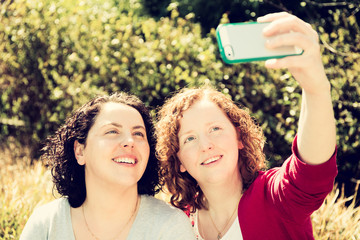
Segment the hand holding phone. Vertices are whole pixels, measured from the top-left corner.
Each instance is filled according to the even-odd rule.
[[[248,22],[246,23],[231,23],[219,25],[216,30],[216,35],[219,48],[222,59],[227,63],[231,64],[244,62],[259,61],[275,58],[280,58],[288,56],[298,55],[302,54],[303,50],[294,46],[285,46],[274,49],[268,49],[265,45],[267,39],[262,34],[263,30],[269,23]]]

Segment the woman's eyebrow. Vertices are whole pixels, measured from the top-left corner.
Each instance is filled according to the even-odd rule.
[[[123,128],[123,125],[120,124],[115,122],[111,122],[106,124],[105,124],[100,128],[102,128],[106,127],[110,125],[110,126],[114,126],[118,128]],[[133,129],[145,129],[145,127],[141,125],[137,125],[133,127],[131,128]]]
[[[138,125],[131,128],[135,130],[138,129],[144,129],[145,131],[145,127],[141,125]]]
[[[192,131],[193,133],[193,130],[189,130],[183,133],[179,134],[178,133],[178,138],[181,138],[182,136],[190,134]]]
[[[114,126],[118,128],[122,128],[124,127],[120,124],[115,122],[111,122],[109,123],[108,123],[102,126],[101,128],[102,128],[106,127],[110,125]]]

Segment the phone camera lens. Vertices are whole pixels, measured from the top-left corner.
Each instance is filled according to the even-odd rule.
[[[231,60],[232,59],[234,58],[233,50],[231,46],[228,45],[224,47],[224,52],[226,57]]]

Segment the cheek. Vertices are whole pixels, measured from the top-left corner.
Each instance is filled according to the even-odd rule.
[[[187,146],[180,149],[181,150],[177,153],[177,157],[179,160],[183,165],[187,165],[190,161],[191,162],[195,155],[194,148],[194,146]]]
[[[149,158],[150,152],[150,147],[148,143],[149,142],[143,142],[138,145],[141,153],[144,157]]]
[[[182,159],[184,158],[183,153],[183,151],[179,150],[176,154],[177,159],[181,165],[182,163],[183,165],[183,160]]]
[[[117,144],[119,142],[115,139],[109,138],[104,138],[102,139],[101,139],[97,141],[92,143],[92,146],[97,147],[99,149],[103,149],[110,148]]]

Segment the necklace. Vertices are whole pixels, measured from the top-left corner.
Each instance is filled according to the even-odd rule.
[[[211,217],[211,212],[209,211],[210,218],[215,228],[218,233],[217,238],[219,240],[222,238],[222,233],[227,227],[234,215],[238,207],[237,205],[229,219],[227,221],[224,227],[221,231],[219,230],[218,229],[214,221],[213,220],[212,215]]]
[[[124,229],[129,223],[134,216],[136,211],[138,207],[139,197],[137,197],[137,199],[136,204],[131,216],[130,217],[126,223],[120,231],[113,239],[116,239]],[[100,240],[100,238],[99,238],[91,231],[86,219],[84,211],[84,205],[82,205],[82,211],[84,219],[87,229],[92,236],[95,240]]]

